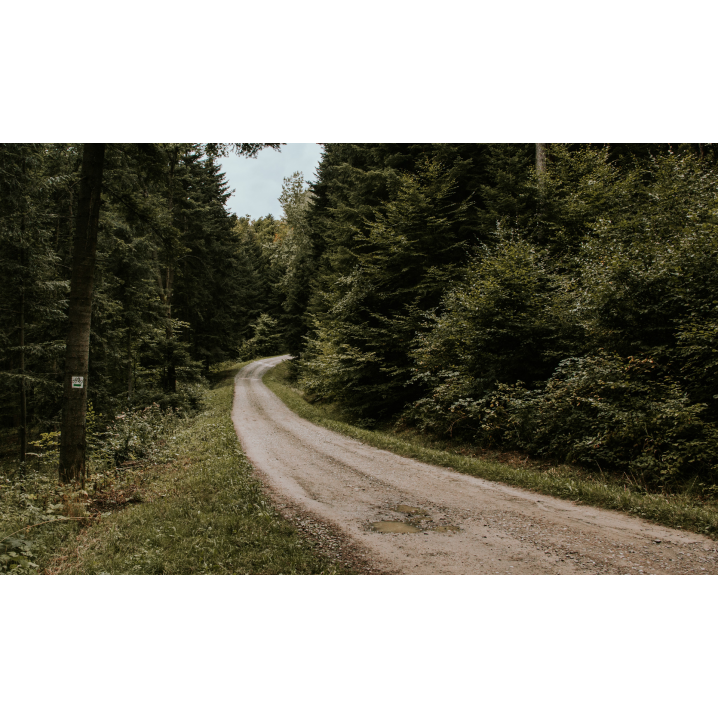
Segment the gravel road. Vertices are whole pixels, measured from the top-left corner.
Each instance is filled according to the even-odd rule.
[[[581,505],[457,473],[380,450],[308,422],[290,411],[262,382],[263,373],[288,357],[280,357],[251,363],[237,374],[232,415],[236,432],[247,455],[279,501],[336,528],[353,546],[354,552],[378,572],[406,574],[718,574],[718,543],[693,533],[660,527],[627,515]]]

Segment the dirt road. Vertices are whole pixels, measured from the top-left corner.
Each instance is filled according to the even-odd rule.
[[[697,534],[664,528],[619,513],[588,507],[460,474],[380,450],[314,425],[292,413],[263,383],[261,377],[271,367],[282,361],[283,357],[251,363],[237,374],[232,418],[244,450],[274,494],[337,527],[364,553],[368,562],[387,572],[412,574],[718,574],[718,544]]]

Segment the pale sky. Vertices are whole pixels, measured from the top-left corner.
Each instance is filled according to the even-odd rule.
[[[322,149],[321,145],[309,143],[289,143],[280,147],[280,151],[269,149],[261,150],[255,160],[233,155],[221,159],[221,165],[230,188],[234,190],[234,194],[227,202],[227,208],[241,217],[248,214],[254,219],[271,214],[276,218],[281,218],[282,212],[278,199],[282,189],[282,180],[296,171],[302,171],[307,182],[314,180]]]

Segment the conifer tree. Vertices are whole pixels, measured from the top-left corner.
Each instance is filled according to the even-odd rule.
[[[70,325],[67,341],[60,463],[60,477],[63,482],[83,477],[85,468],[85,417],[87,406],[87,392],[93,288],[105,151],[105,144],[84,146],[73,253],[73,270],[70,293],[69,316]],[[203,146],[177,145],[163,145],[151,147],[144,153],[156,170],[155,177],[164,175],[165,183],[158,191],[166,197],[166,220],[160,213],[152,223],[154,232],[161,240],[154,269],[160,296],[165,307],[165,341],[157,344],[160,354],[164,356],[164,390],[174,393],[177,386],[177,366],[183,365],[191,368],[187,345],[174,335],[179,325],[172,312],[178,267],[181,257],[189,251],[182,243],[182,209],[190,200],[185,198],[183,180],[203,151],[211,158],[231,151],[253,157],[267,143],[211,143]],[[132,194],[131,190],[114,192],[115,197],[136,212],[142,203],[127,198]],[[269,143],[275,149],[279,144]]]
[[[63,283],[58,279],[59,259],[52,242],[51,184],[47,178],[46,149],[42,145],[22,144],[2,144],[0,148],[0,268],[0,314],[4,319],[0,332],[0,397],[3,415],[17,427],[20,462],[25,461],[35,398],[53,390],[49,370],[54,358],[55,343],[48,340],[47,331],[61,319]]]
[[[468,201],[456,202],[456,174],[437,161],[426,161],[416,174],[401,176],[396,198],[381,205],[373,220],[366,223],[368,235],[357,231],[349,248],[355,260],[351,269],[324,292],[324,302],[329,308],[317,317],[315,327],[316,338],[311,339],[303,362],[306,385],[320,396],[340,400],[359,414],[370,417],[390,414],[401,407],[413,390],[408,385],[408,348],[422,320],[422,313],[436,306],[447,283],[455,278],[467,256],[467,244],[460,240],[456,228],[466,217],[470,206]]]

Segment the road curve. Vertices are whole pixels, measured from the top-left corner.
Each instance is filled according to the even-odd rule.
[[[262,382],[263,373],[288,357],[279,357],[252,363],[237,373],[232,419],[245,453],[275,492],[344,531],[376,565],[389,572],[413,574],[718,574],[717,543],[693,533],[660,527],[620,513],[584,506],[469,476],[409,459],[375,448],[310,423],[290,411]],[[398,528],[407,527],[413,533],[381,533],[374,529],[378,522],[398,522]]]

